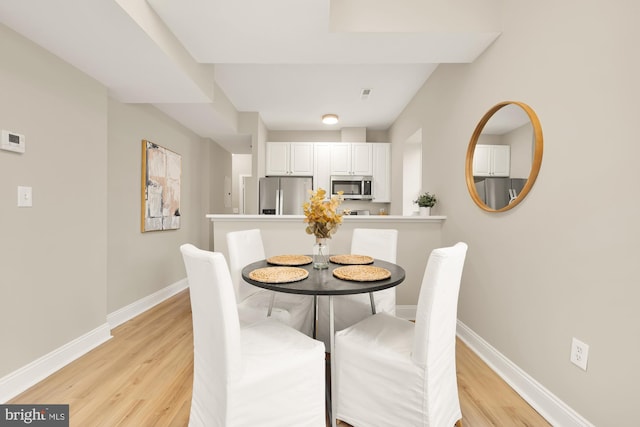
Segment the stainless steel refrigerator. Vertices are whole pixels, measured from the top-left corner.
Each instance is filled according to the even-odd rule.
[[[517,197],[526,183],[527,179],[500,177],[502,178],[476,178],[475,185],[479,196],[487,206],[493,209],[500,209],[508,205],[512,197]]]
[[[284,215],[302,215],[303,211],[302,204],[309,199],[308,190],[312,190],[312,177],[268,177],[259,179],[259,214]]]

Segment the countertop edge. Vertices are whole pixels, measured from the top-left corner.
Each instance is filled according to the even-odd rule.
[[[444,216],[411,216],[389,215],[355,215],[351,216],[343,216],[343,222],[354,222],[359,221],[371,223],[372,222],[443,222],[448,217]],[[228,214],[207,214],[206,218],[212,221],[225,222],[241,222],[270,221],[274,222],[283,221],[304,221],[305,215],[250,215]]]

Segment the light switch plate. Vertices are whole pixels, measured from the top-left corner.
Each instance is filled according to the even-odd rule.
[[[18,201],[17,206],[20,207],[32,207],[32,187],[18,186],[17,193],[18,197]]]

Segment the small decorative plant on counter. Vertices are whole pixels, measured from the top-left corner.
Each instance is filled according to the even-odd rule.
[[[418,196],[417,200],[414,201],[414,203],[417,203],[419,207],[432,207],[436,204],[437,200],[435,194],[430,194],[429,191]]]
[[[330,200],[325,201],[326,191],[319,187],[317,191],[310,191],[310,197],[309,201],[303,204],[303,211],[306,218],[303,222],[307,223],[306,233],[316,236],[316,243],[313,249],[313,264],[314,268],[321,269],[328,268],[329,251],[326,242],[337,230],[342,221],[343,214],[338,212],[338,208],[343,201],[342,192],[337,195],[332,196]]]
[[[430,194],[429,191],[418,196],[418,198],[413,202],[418,204],[420,212],[420,215],[425,216],[429,216],[432,207],[436,204],[437,200],[435,194]]]

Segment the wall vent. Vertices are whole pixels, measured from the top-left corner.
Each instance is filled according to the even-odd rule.
[[[362,100],[366,100],[368,99],[370,95],[372,90],[367,88],[361,90],[361,98]]]

